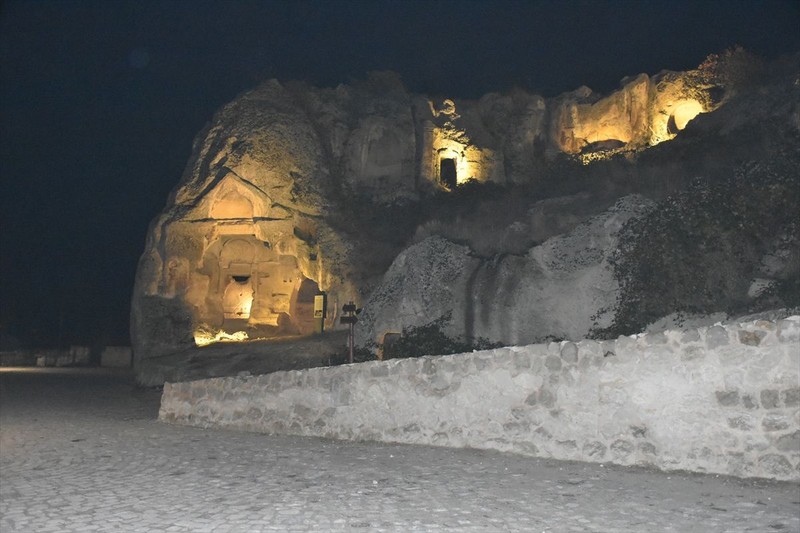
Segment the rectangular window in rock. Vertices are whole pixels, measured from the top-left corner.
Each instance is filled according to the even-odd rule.
[[[449,158],[442,158],[440,161],[440,183],[446,188],[450,190],[456,189],[457,181],[457,175],[455,159]]]

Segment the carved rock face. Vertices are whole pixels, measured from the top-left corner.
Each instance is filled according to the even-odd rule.
[[[200,344],[238,332],[239,338],[268,337],[311,333],[314,327],[313,314],[314,296],[321,290],[330,291],[333,299],[351,297],[350,288],[329,258],[346,250],[347,244],[331,231],[323,216],[330,206],[330,174],[323,156],[323,149],[313,127],[285,89],[273,82],[245,95],[222,110],[198,147],[185,177],[166,210],[154,221],[138,271],[132,313],[133,339],[138,361],[174,351],[184,345]],[[154,322],[172,323],[175,314],[184,318],[172,328],[156,327]]]
[[[632,147],[652,146],[673,138],[698,114],[713,111],[721,104],[712,97],[717,87],[700,81],[692,73],[676,73],[668,72],[652,78],[642,74],[626,82],[621,89],[603,98],[595,97],[588,89],[563,95],[557,99],[551,124],[551,135],[562,152],[576,154],[599,146]]]

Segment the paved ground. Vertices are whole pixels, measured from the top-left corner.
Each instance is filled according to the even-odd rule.
[[[134,388],[128,373],[79,370],[0,370],[0,529],[1,533],[124,532],[386,531],[671,532],[800,532],[800,485],[742,480],[727,477],[660,473],[644,470],[539,460],[490,452],[269,436],[170,426],[157,422],[158,392]]]

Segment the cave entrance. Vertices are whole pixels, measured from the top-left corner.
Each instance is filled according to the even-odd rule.
[[[208,273],[208,285],[198,284],[193,290],[203,297],[196,299],[196,322],[228,333],[245,332],[251,338],[264,338],[313,332],[313,298],[318,290],[317,284],[305,277],[299,267],[296,256],[280,253],[252,235],[223,235],[210,245],[205,253],[201,273]]]
[[[699,102],[692,100],[686,100],[676,103],[673,111],[668,120],[667,129],[671,135],[675,135],[686,127],[688,123],[703,111],[703,107]]]
[[[674,135],[673,136],[678,134],[680,130],[677,126],[675,117],[674,115],[670,115],[667,125],[667,131],[670,135]]]
[[[297,289],[290,315],[295,326],[301,335],[311,334],[315,331],[314,316],[314,297],[321,292],[318,285],[314,280],[304,278]]]
[[[440,182],[444,187],[450,190],[456,189],[457,181],[456,161],[452,158],[442,158],[440,161],[440,177],[439,175]]]

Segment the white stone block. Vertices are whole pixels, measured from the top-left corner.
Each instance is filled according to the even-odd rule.
[[[108,346],[103,349],[101,356],[101,367],[131,367],[132,351],[130,347],[124,346]]]
[[[79,365],[88,365],[90,358],[90,348],[87,346],[71,346],[68,355],[59,358],[59,364],[56,366]]]

